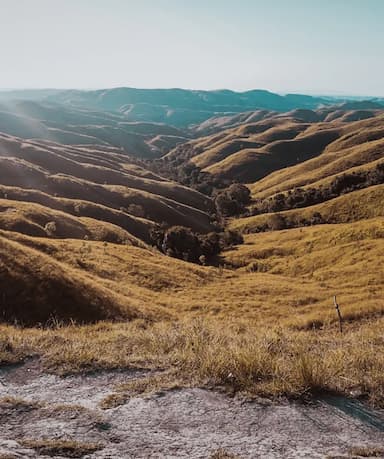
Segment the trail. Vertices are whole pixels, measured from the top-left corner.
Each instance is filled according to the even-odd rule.
[[[59,439],[101,443],[104,448],[82,457],[92,458],[208,458],[220,448],[237,455],[241,458],[306,458],[347,457],[351,447],[384,448],[384,416],[382,412],[375,412],[357,402],[339,397],[325,397],[310,404],[281,402],[275,403],[264,400],[249,402],[204,389],[182,389],[163,392],[147,397],[135,397],[119,407],[104,410],[98,405],[106,396],[115,392],[114,387],[130,379],[145,377],[145,371],[101,372],[93,375],[61,377],[43,373],[37,361],[31,361],[23,365],[0,369],[0,398],[11,397],[22,399],[25,403],[4,402],[0,403],[0,458],[28,458],[45,457],[33,449],[22,447],[22,439]],[[54,455],[50,457],[75,457]]]

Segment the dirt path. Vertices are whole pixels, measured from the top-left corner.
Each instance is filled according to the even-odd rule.
[[[304,458],[347,457],[351,447],[384,448],[384,414],[371,411],[357,402],[330,397],[309,405],[289,403],[275,404],[268,402],[246,402],[203,389],[186,389],[169,391],[146,398],[131,398],[126,404],[112,409],[102,410],[99,405],[100,401],[113,392],[114,386],[129,379],[143,377],[145,373],[140,371],[99,373],[95,375],[60,378],[56,376],[43,374],[36,363],[31,362],[22,367],[0,369],[0,458],[27,458],[44,457],[42,451],[24,446],[22,440],[52,439],[61,440],[76,440],[82,444],[101,443],[104,448],[81,457],[103,458],[208,458],[220,448],[244,458]],[[77,457],[64,452],[60,455],[48,450],[50,457]]]

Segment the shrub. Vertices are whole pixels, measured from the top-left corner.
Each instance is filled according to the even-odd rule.
[[[197,234],[192,232],[191,229],[181,226],[174,226],[167,229],[163,229],[159,227],[153,228],[150,232],[150,237],[153,245],[168,256],[177,258],[196,263],[207,264],[213,258],[219,254],[222,250],[244,242],[243,236],[239,233],[235,231],[229,230],[222,232],[211,232],[207,234]]]
[[[287,228],[287,223],[285,217],[282,215],[277,213],[270,216],[268,223],[268,226],[270,230],[275,231],[285,229]]]
[[[245,185],[239,184],[233,184],[223,191],[218,193],[215,199],[215,203],[218,213],[224,216],[231,216],[238,215],[245,211],[245,206],[250,203],[250,191]]]
[[[202,255],[199,241],[196,235],[188,228],[181,226],[173,226],[166,230],[161,247],[164,253],[171,252],[174,257],[188,261],[197,262],[200,256]]]
[[[244,243],[244,239],[243,236],[239,232],[231,230],[227,230],[222,233],[220,233],[220,241],[221,249],[223,249]]]

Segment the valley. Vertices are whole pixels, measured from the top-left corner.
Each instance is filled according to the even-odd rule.
[[[32,423],[24,412],[40,412],[38,419],[51,416],[43,406],[33,407],[28,377],[21,385],[9,375],[29,368],[38,382],[41,378],[58,387],[71,379],[83,392],[91,377],[103,379],[102,395],[85,409],[106,413],[109,422],[133,404],[142,402],[160,418],[164,410],[178,410],[190,400],[197,412],[212,403],[227,426],[226,408],[235,416],[243,416],[238,404],[251,400],[266,404],[274,417],[274,408],[285,411],[284,432],[289,431],[287,419],[294,413],[309,432],[312,427],[301,419],[317,414],[304,406],[330,394],[350,400],[382,416],[384,405],[383,355],[384,295],[384,106],[381,100],[353,101],[294,95],[280,96],[263,90],[240,93],[229,91],[139,90],[120,88],[96,91],[41,91],[0,93],[0,380],[5,381],[0,390],[0,411]],[[361,432],[355,444],[352,435],[343,442],[327,442],[319,428],[317,440],[320,453],[349,457],[354,447],[379,448],[383,433],[343,418],[346,427]],[[217,451],[227,446],[217,428],[211,449],[207,430],[201,447],[189,430],[187,454],[203,457]],[[12,457],[34,457],[42,431],[20,435],[26,447],[0,445]],[[245,432],[241,430],[231,440],[241,458],[265,453],[265,446],[234,441]],[[110,456],[96,450],[86,457],[113,457],[135,441],[123,432],[120,446],[108,437]],[[73,426],[66,427],[67,437],[89,444],[103,440],[100,431],[77,439]],[[324,406],[320,411],[330,436],[333,417],[339,412]],[[295,431],[296,438],[286,451],[287,457],[298,457],[300,431]],[[343,333],[333,304],[334,295],[341,306]],[[68,403],[39,394],[38,403]],[[81,410],[74,415],[75,424],[92,415]],[[162,443],[172,428],[168,422]],[[162,446],[163,455],[175,453]],[[9,397],[21,397],[19,405]],[[129,416],[137,422],[138,411]]]

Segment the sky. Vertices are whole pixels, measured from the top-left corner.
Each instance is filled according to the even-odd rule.
[[[384,0],[0,0],[0,88],[78,88],[87,89],[125,86],[145,88],[178,87],[196,89],[222,89],[243,90],[262,88],[281,93],[296,92],[312,94],[384,96]]]

